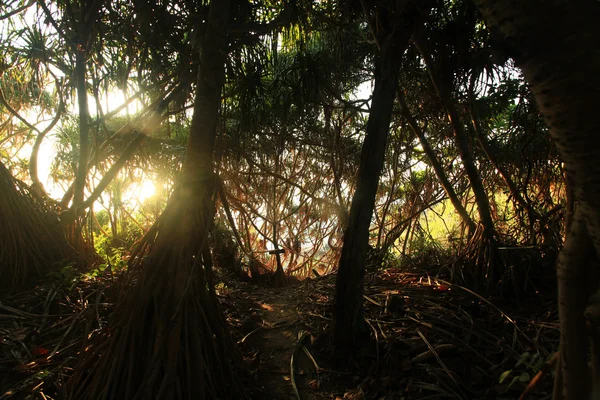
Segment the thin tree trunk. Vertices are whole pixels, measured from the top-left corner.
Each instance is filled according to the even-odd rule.
[[[175,89],[165,98],[154,102],[143,110],[143,113],[146,114],[146,121],[144,126],[152,128],[160,125],[163,120],[167,119],[168,114],[163,114],[167,109],[167,107],[174,98],[174,94],[178,93]],[[73,196],[74,190],[74,182],[67,189],[60,202],[61,208],[66,209]],[[87,168],[86,175],[94,165],[93,159],[98,157],[106,147],[110,141],[110,138],[104,142],[94,151],[96,153],[88,163]],[[118,111],[124,109],[124,105],[123,105],[104,115],[103,121],[110,117],[116,115]],[[139,91],[138,93],[126,101],[126,104],[140,97],[141,93]],[[123,127],[114,133],[111,138],[120,133]],[[84,208],[88,206],[85,205],[80,205],[79,208]]]
[[[386,236],[382,248],[383,253],[388,251],[388,250],[402,234],[406,229],[410,229],[411,221],[422,213],[428,209],[441,202],[447,199],[447,197],[443,196],[419,208],[418,210],[414,211],[414,207],[411,209],[410,214],[406,217],[400,222],[395,225]]]
[[[523,197],[508,173],[498,162],[487,141],[487,139],[483,133],[479,124],[474,115],[472,115],[472,124],[477,140],[493,168],[496,169],[507,186],[511,195],[515,201],[516,204],[526,210],[530,219],[533,219],[535,214],[530,205]]]
[[[453,131],[456,145],[472,189],[474,193],[480,219],[484,229],[483,232],[484,238],[491,242],[495,232],[493,219],[491,213],[489,199],[486,192],[474,159],[467,135],[465,132],[458,110],[451,100],[449,90],[441,85],[440,79],[435,71],[435,67],[423,39],[417,33],[413,36],[415,44],[427,67],[433,84],[447,113],[449,121]]]
[[[136,135],[123,151],[119,157],[104,175],[93,191],[86,200],[80,203],[78,209],[82,210],[92,206],[92,205],[102,194],[106,188],[116,177],[121,169],[132,156],[140,144],[147,136],[141,133],[136,133]],[[60,219],[63,224],[67,225],[74,221],[77,216],[75,208],[70,208],[60,214]]]
[[[285,279],[285,275],[279,251],[279,208],[277,192],[278,182],[277,175],[281,174],[280,167],[280,149],[279,143],[276,144],[275,165],[275,175],[273,178],[273,188],[271,209],[272,213],[272,239],[275,253],[276,269],[274,276],[274,284],[278,286],[283,284]]]
[[[325,107],[325,118],[326,132],[332,134],[332,144],[330,152],[330,164],[333,175],[334,187],[334,191],[338,202],[341,225],[344,229],[347,224],[348,214],[346,211],[346,205],[342,195],[340,176],[336,162],[336,155],[340,155],[339,144],[342,128],[343,130],[343,123],[341,120],[339,125],[335,131],[331,131],[331,110]],[[339,166],[343,165],[340,161]]]
[[[405,34],[400,37],[390,34],[381,44],[375,72],[375,83],[370,114],[366,129],[366,134],[362,150],[356,188],[352,202],[337,274],[334,313],[335,318],[334,333],[336,352],[340,361],[353,356],[367,331],[362,311],[364,270],[369,240],[369,228],[373,213],[379,178],[384,162],[386,144],[402,55],[407,45],[409,35]]]
[[[406,103],[402,93],[398,90],[398,99],[402,109],[402,113],[411,128],[419,140],[424,151],[427,156],[438,179],[444,190],[461,219],[463,223],[467,227],[469,234],[475,233],[476,225],[471,218],[468,212],[458,197],[452,185],[448,179],[443,167],[429,143],[424,133],[412,115]]]
[[[469,93],[470,101],[470,109],[471,125],[480,146],[488,159],[492,165],[498,172],[504,181],[508,188],[512,198],[517,206],[521,207],[527,213],[528,221],[530,228],[530,236],[531,244],[535,245],[537,241],[535,233],[533,228],[535,223],[539,218],[539,216],[528,201],[522,196],[516,185],[508,173],[498,162],[494,154],[491,150],[487,141],[487,139],[482,130],[474,108],[474,101],[472,98],[472,87],[475,81],[473,77]]]
[[[401,256],[406,256],[406,249],[407,251],[408,244],[411,238],[414,233],[414,226],[415,226],[417,222],[415,220],[411,220],[407,228],[406,234],[401,252]]]
[[[379,224],[378,232],[377,237],[376,248],[380,248],[382,244],[383,234],[385,227],[385,222],[389,212],[389,209],[393,201],[393,198],[398,181],[398,176],[396,172],[398,168],[398,161],[400,152],[399,149],[395,149],[393,158],[393,162],[391,168],[394,172],[393,174],[392,183],[388,192],[387,197],[382,210],[381,215],[381,220]]]
[[[33,145],[30,157],[29,169],[29,173],[32,184],[35,188],[37,186],[45,194],[44,185],[40,182],[38,172],[38,157],[40,148],[43,141],[45,137],[56,125],[62,116],[64,111],[64,106],[62,98],[62,92],[59,95],[59,103],[56,114],[51,122],[43,131],[39,132]]]
[[[84,27],[85,21],[85,14],[82,7],[81,16],[81,39],[76,49],[75,73],[77,85],[77,92],[79,111],[79,154],[78,167],[75,178],[73,196],[73,209],[79,206],[83,201],[87,172],[89,148],[89,111],[87,95],[86,70],[87,54],[86,44],[87,31]]]

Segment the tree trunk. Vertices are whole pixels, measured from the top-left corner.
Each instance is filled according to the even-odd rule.
[[[337,129],[331,129],[331,109],[327,107],[324,107],[325,121],[325,128],[327,133],[331,135],[331,145],[329,161],[333,176],[333,183],[335,195],[338,203],[340,224],[344,230],[346,225],[347,225],[348,215],[346,211],[346,204],[343,198],[343,193],[340,176],[341,172],[337,168],[342,168],[343,160],[339,160],[336,164],[336,158],[340,159],[341,155],[340,148],[340,140],[344,124],[344,121],[340,120],[338,126],[334,127]]]
[[[560,254],[557,264],[559,311],[559,317],[561,325],[561,355],[562,374],[565,379],[563,389],[566,399],[588,399],[591,388],[591,375],[587,364],[590,352],[589,343],[586,337],[586,323],[584,314],[590,292],[587,294],[587,283],[591,281],[591,277],[587,267],[594,256],[594,250],[580,210],[576,207],[565,244]]]
[[[458,149],[470,183],[473,190],[478,211],[483,227],[483,237],[489,241],[493,239],[495,229],[490,207],[489,199],[486,192],[474,159],[472,150],[469,144],[468,136],[466,134],[458,113],[455,109],[450,108],[449,112],[449,116],[454,133]]]
[[[444,190],[461,219],[463,223],[467,227],[469,234],[475,233],[476,225],[471,218],[453,188],[438,158],[426,138],[424,133],[410,112],[401,92],[398,92],[398,98],[402,108],[402,114],[406,119],[414,133],[416,134],[423,149],[428,158],[437,177]]]
[[[273,275],[272,284],[276,287],[284,285],[286,278],[281,259],[281,256],[279,252],[279,232],[280,226],[279,203],[277,187],[278,187],[278,180],[277,176],[281,173],[280,168],[280,157],[284,146],[279,143],[276,144],[275,165],[275,174],[273,177],[272,199],[271,207],[272,229],[272,239],[276,264],[276,269]]]
[[[565,201],[566,205],[565,206],[565,234],[569,233],[573,217],[575,202],[575,192],[574,194],[575,185],[574,180],[572,174],[567,171],[564,171],[565,189],[566,198]]]
[[[89,195],[87,199],[78,204],[77,209],[71,208],[60,213],[60,220],[63,225],[70,225],[78,216],[77,212],[91,207],[95,201],[99,198],[110,183],[114,181],[120,171],[125,164],[133,155],[138,148],[140,144],[147,136],[141,133],[140,133],[136,133],[132,140],[123,151],[117,160],[112,165],[96,186],[93,192]],[[65,207],[65,203],[61,201],[61,205]]]
[[[40,148],[44,138],[55,126],[58,123],[62,116],[64,111],[64,106],[62,92],[59,92],[59,104],[55,116],[51,122],[43,131],[39,132],[33,145],[30,157],[29,170],[30,178],[32,182],[32,186],[35,187],[45,194],[44,185],[39,181],[38,170],[38,157]]]
[[[88,29],[85,25],[85,14],[83,6],[80,15],[80,39],[75,49],[76,54],[75,59],[75,70],[77,94],[79,110],[79,154],[78,167],[75,178],[73,197],[73,210],[83,202],[85,184],[87,173],[89,146],[89,110],[87,96],[86,71],[87,54],[88,54],[86,47],[87,43]]]
[[[93,353],[86,355],[71,382],[70,399],[98,399],[135,398],[146,399],[243,398],[243,388],[237,374],[240,363],[240,357],[229,333],[215,293],[212,278],[212,262],[208,237],[213,225],[215,207],[213,198],[216,183],[213,171],[213,154],[228,44],[225,32],[229,16],[230,0],[213,0],[210,5],[200,52],[196,96],[186,155],[179,181],[163,213],[130,258],[130,270],[141,273],[131,290],[119,303],[109,326],[110,336],[108,342],[93,348]]]
[[[486,138],[481,129],[479,122],[471,110],[471,118],[472,126],[476,136],[478,143],[493,167],[496,169],[508,188],[511,196],[515,204],[526,212],[528,217],[528,222],[531,228],[531,236],[530,240],[532,245],[536,245],[536,237],[533,228],[534,224],[539,218],[539,217],[529,202],[527,202],[518,189],[516,185],[506,170],[498,162],[488,143]]]
[[[495,229],[490,207],[489,199],[486,192],[478,170],[476,166],[471,147],[457,108],[451,98],[450,90],[442,85],[441,79],[436,72],[433,61],[424,41],[419,35],[415,34],[414,37],[415,44],[419,52],[422,56],[429,72],[432,83],[436,90],[448,117],[454,136],[457,148],[471,187],[473,191],[478,211],[483,228],[483,235],[488,243],[492,241]]]
[[[381,211],[381,219],[378,230],[376,246],[377,249],[381,249],[384,231],[386,227],[386,220],[388,216],[390,207],[393,202],[393,198],[395,194],[398,181],[398,175],[396,172],[398,169],[398,161],[400,154],[400,149],[396,148],[394,151],[392,166],[391,164],[390,169],[394,171],[391,184],[387,194],[387,197],[382,210]]]
[[[400,237],[405,230],[410,230],[411,225],[413,220],[426,210],[443,201],[448,198],[444,196],[435,200],[430,203],[421,206],[419,209],[415,210],[416,204],[413,200],[412,202],[413,206],[412,207],[409,215],[405,217],[402,221],[398,223],[390,230],[385,239],[381,249],[385,254],[389,249]]]
[[[535,246],[537,242],[534,228],[535,222],[539,220],[539,216],[535,211],[530,203],[525,199],[508,173],[498,162],[488,143],[487,138],[483,131],[477,114],[476,101],[474,98],[474,87],[477,77],[475,75],[471,77],[468,94],[469,102],[469,111],[471,123],[471,127],[481,148],[492,165],[499,174],[507,186],[514,202],[518,209],[519,207],[527,213],[529,228],[530,226],[530,244]]]
[[[588,232],[597,255],[600,250],[600,164],[597,159],[600,152],[600,120],[597,116],[597,95],[600,91],[598,72],[600,68],[600,53],[597,48],[600,40],[597,18],[600,13],[600,3],[592,1],[571,2],[566,0],[517,2],[505,0],[477,0],[478,4],[489,26],[502,37],[531,87],[541,112],[550,129],[550,133],[565,164],[565,168],[572,177],[575,185],[576,205],[566,243],[557,263],[560,293],[559,302],[561,333],[562,395],[569,400],[599,398],[600,387],[591,388],[587,360],[580,347],[588,343],[587,332],[598,330],[597,321],[590,321],[592,330],[574,329],[573,320],[580,329],[583,311],[581,305],[589,302],[588,291],[582,286],[581,276],[592,276],[596,265],[582,261],[580,252]],[[593,290],[598,296],[598,285],[596,281]],[[587,307],[598,307],[595,302]],[[597,376],[599,371],[595,370],[592,375]],[[592,360],[599,356],[594,354]]]
[[[379,178],[384,162],[386,144],[402,56],[408,41],[408,33],[400,36],[389,34],[381,44],[375,72],[375,83],[370,114],[366,129],[366,135],[362,149],[356,189],[352,200],[348,224],[345,231],[344,240],[336,281],[335,307],[334,312],[335,321],[334,334],[336,353],[340,362],[353,356],[367,330],[362,311],[363,287],[364,271],[369,239],[369,229],[373,213]]]

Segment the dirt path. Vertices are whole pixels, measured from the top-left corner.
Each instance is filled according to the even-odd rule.
[[[257,385],[256,393],[252,396],[257,399],[297,399],[291,379],[291,359],[294,354],[294,380],[301,400],[311,400],[332,399],[336,396],[325,391],[321,385],[322,381],[317,373],[315,364],[305,352],[298,338],[303,336],[302,343],[318,364],[317,356],[312,353],[311,343],[320,330],[309,324],[301,312],[305,309],[302,305],[311,300],[311,293],[307,291],[303,284],[275,289],[254,288],[248,295],[247,299],[253,304],[248,311],[250,315],[244,322],[244,329],[249,332],[243,340],[243,346],[249,355],[247,360],[255,374]]]

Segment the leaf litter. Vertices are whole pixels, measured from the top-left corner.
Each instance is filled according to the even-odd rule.
[[[421,273],[404,273],[393,268],[366,275],[364,302],[365,317],[375,339],[358,352],[356,363],[341,371],[333,369],[329,362],[333,349],[330,335],[335,275],[294,283],[281,288],[269,288],[228,279],[220,286],[219,299],[249,372],[246,378],[250,397],[256,399],[407,399],[516,399],[533,382],[527,393],[528,400],[549,398],[552,386],[552,361],[555,357],[559,336],[555,299],[534,295],[523,309],[496,299],[487,299],[468,289]],[[15,294],[0,293],[0,399],[63,399],[64,384],[72,374],[78,355],[96,335],[106,334],[104,328],[122,289],[112,277],[101,276],[94,279],[82,280],[72,287],[51,283]]]

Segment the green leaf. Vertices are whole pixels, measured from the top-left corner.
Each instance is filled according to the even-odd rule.
[[[511,388],[516,382],[520,380],[520,377],[518,376],[514,376],[509,385],[507,386],[507,390]]]
[[[503,383],[504,380],[512,373],[512,369],[510,370],[505,371],[500,375],[499,379],[499,383]]]
[[[528,359],[530,355],[530,353],[528,352],[526,352],[522,354],[519,360],[516,365],[516,367],[517,367],[526,362]]]
[[[530,373],[524,372],[518,378],[520,382],[527,382],[531,381],[531,378],[529,374]]]

